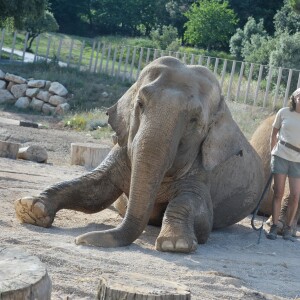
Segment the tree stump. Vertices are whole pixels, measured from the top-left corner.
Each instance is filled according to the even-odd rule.
[[[189,290],[186,286],[162,279],[135,273],[125,273],[122,272],[118,273],[110,273],[102,274],[99,285],[97,299],[102,300],[120,299],[127,300],[187,300],[191,299],[191,294]]]
[[[89,143],[72,143],[71,146],[71,165],[79,165],[84,166],[87,168],[94,168],[98,166],[105,158],[107,156],[111,149],[109,146],[95,144]]]
[[[21,144],[10,142],[4,141],[0,141],[0,157],[10,158],[12,159],[16,159],[17,157],[18,152],[20,145]]]
[[[14,248],[8,248],[0,247],[0,300],[21,300],[25,299],[29,300],[40,299],[46,300],[51,299],[51,281],[44,266],[37,257],[31,256],[20,249]]]

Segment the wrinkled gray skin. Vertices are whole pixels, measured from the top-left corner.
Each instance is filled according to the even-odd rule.
[[[138,238],[148,223],[162,224],[161,231],[156,241],[156,249],[161,251],[184,252],[195,251],[197,244],[206,242],[212,229],[225,227],[235,223],[247,216],[255,207],[262,191],[263,173],[261,161],[234,121],[223,99],[218,81],[207,68],[199,66],[186,66],[173,57],[164,57],[156,60],[148,65],[141,73],[137,81],[114,106],[108,109],[109,123],[116,133],[117,143],[102,164],[91,172],[77,179],[60,183],[49,188],[36,197],[23,198],[16,201],[16,212],[21,221],[47,227],[51,225],[58,209],[70,209],[90,213],[98,212],[110,206],[123,194],[129,199],[125,216],[121,224],[116,228],[104,231],[87,233],[76,238],[76,244],[88,244],[103,247],[115,247],[128,245]]]

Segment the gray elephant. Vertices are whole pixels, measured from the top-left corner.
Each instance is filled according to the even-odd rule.
[[[116,133],[117,143],[100,166],[83,176],[76,179],[59,183],[43,191],[40,195],[16,200],[15,207],[18,216],[21,221],[44,227],[50,227],[57,211],[61,209],[70,209],[90,213],[98,212],[110,206],[122,195],[121,202],[127,197],[126,213],[122,222],[117,228],[104,231],[89,232],[76,238],[75,243],[105,247],[115,247],[128,245],[138,238],[148,223],[153,224],[161,224],[161,230],[155,245],[157,250],[176,252],[191,252],[196,250],[197,244],[206,242],[213,228],[221,228],[236,223],[252,212],[258,202],[263,186],[263,172],[261,160],[235,123],[221,94],[221,90],[217,78],[207,68],[200,66],[188,66],[173,57],[163,57],[154,61],[144,68],[138,79],[116,104],[107,110],[109,124]]]

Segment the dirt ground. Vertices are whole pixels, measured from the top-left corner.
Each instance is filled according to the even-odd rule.
[[[230,227],[212,232],[207,243],[199,246],[196,252],[191,254],[174,254],[157,252],[154,247],[155,241],[160,229],[149,225],[138,240],[126,247],[107,249],[74,245],[75,236],[91,231],[107,229],[119,224],[121,219],[113,208],[91,215],[65,210],[59,211],[52,227],[47,229],[19,223],[15,216],[13,201],[20,197],[36,194],[53,183],[79,176],[87,171],[82,166],[70,166],[70,143],[75,142],[99,143],[104,141],[94,140],[90,135],[62,129],[60,125],[48,119],[49,127],[45,129],[19,127],[14,120],[46,121],[45,117],[22,115],[0,112],[0,140],[18,142],[24,145],[36,144],[45,146],[49,156],[47,165],[26,161],[0,158],[0,247],[16,247],[38,257],[46,266],[53,285],[52,299],[95,299],[101,273],[123,271],[149,275],[187,285],[192,294],[192,299],[300,299],[300,237],[294,242],[286,241],[279,237],[276,241],[267,240],[263,231],[259,241],[259,232],[252,230],[250,223],[251,216]],[[261,222],[261,217],[258,217],[258,226]]]

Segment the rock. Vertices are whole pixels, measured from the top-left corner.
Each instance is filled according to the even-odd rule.
[[[2,80],[0,80],[0,89],[5,89],[7,84],[6,85],[6,81]]]
[[[17,83],[15,83],[11,81],[10,81],[7,86],[7,90],[11,91],[11,88]]]
[[[24,109],[28,108],[30,104],[30,98],[26,97],[20,97],[15,103],[14,105],[19,108]]]
[[[49,92],[51,92],[57,95],[62,96],[66,96],[68,93],[68,91],[63,85],[58,82],[52,82],[49,89]]]
[[[33,110],[38,111],[42,111],[42,106],[44,105],[44,101],[34,98],[33,98],[30,104],[30,106]]]
[[[24,147],[20,148],[18,152],[17,158],[26,160],[33,161],[41,163],[46,163],[48,158],[48,156],[47,152],[43,147],[36,145],[30,145],[32,146]]]
[[[49,90],[50,87],[52,82],[50,81],[46,81],[45,87],[44,88],[45,90]]]
[[[56,113],[55,112],[55,107],[49,104],[45,103],[44,103],[42,107],[42,112],[47,115],[52,114]]]
[[[37,123],[36,123],[29,121],[22,121],[22,119],[19,123],[19,126],[25,127],[38,128],[39,128],[39,124]]]
[[[16,99],[14,97],[8,90],[0,89],[0,90],[0,104],[6,103],[9,102],[13,102],[11,101]]]
[[[22,84],[27,83],[26,79],[22,77],[12,74],[8,73],[6,73],[5,78],[5,80],[20,84]]]
[[[49,103],[55,106],[58,106],[59,105],[67,102],[67,100],[63,97],[56,95],[52,95],[54,96],[50,96],[49,101]]]
[[[66,113],[68,110],[69,112],[70,106],[68,103],[62,103],[64,104],[60,104],[56,107],[55,112],[60,115],[62,115]]]
[[[11,92],[14,96],[17,99],[25,95],[25,93],[27,88],[27,84],[16,84],[11,87]]]
[[[0,157],[10,158],[12,159],[16,159],[17,157],[18,152],[20,145],[21,144],[11,142],[3,141],[0,140]],[[1,288],[0,291],[1,293]],[[1,267],[0,269],[1,271]],[[0,282],[1,284],[1,280]]]
[[[37,95],[36,94],[36,98],[37,98],[44,101],[45,102],[49,102],[50,94],[48,91],[39,91]]]
[[[44,80],[30,80],[28,83],[28,87],[39,88],[44,88],[46,83],[46,81]]]
[[[31,98],[35,97],[38,93],[39,92],[39,88],[28,88],[25,93],[26,95],[27,96]]]
[[[0,68],[0,79],[5,79],[5,74]]]
[[[110,95],[106,92],[103,92],[102,95],[102,97],[106,98]]]

